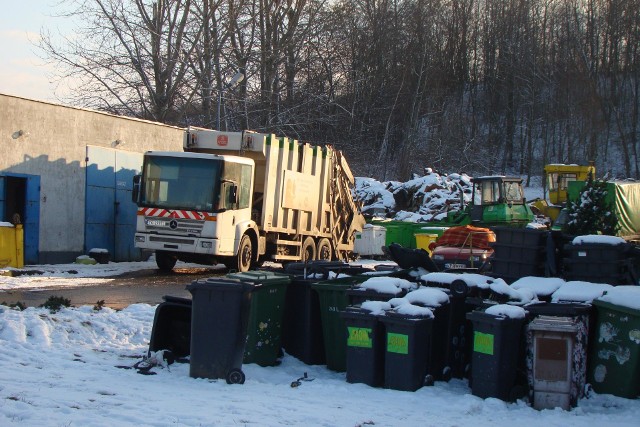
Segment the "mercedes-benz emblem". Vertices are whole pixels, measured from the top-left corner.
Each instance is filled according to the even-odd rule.
[[[174,230],[178,227],[178,222],[175,220],[171,220],[169,224],[170,228]]]

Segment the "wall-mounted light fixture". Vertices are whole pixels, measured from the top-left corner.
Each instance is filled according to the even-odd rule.
[[[121,139],[117,139],[111,142],[111,147],[114,148],[118,147],[119,146],[124,144],[124,141],[120,140]]]
[[[13,133],[12,136],[13,139],[17,139],[26,134],[24,130],[18,130]]]

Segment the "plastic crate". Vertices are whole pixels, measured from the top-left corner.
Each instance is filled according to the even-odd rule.
[[[492,227],[491,229],[496,233],[496,242],[500,245],[511,245],[531,247],[544,246],[548,232],[540,230],[524,228],[506,227]]]

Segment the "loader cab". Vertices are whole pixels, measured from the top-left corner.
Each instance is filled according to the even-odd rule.
[[[472,223],[479,223],[491,225],[519,225],[523,223],[527,223],[533,220],[533,213],[526,203],[522,186],[522,179],[518,177],[494,176],[472,178],[473,188],[473,201],[470,214]]]
[[[568,191],[569,183],[575,181],[586,181],[590,175],[595,177],[595,168],[592,163],[588,166],[584,166],[573,164],[568,165],[564,164],[549,164],[544,167],[545,178],[545,182],[548,192],[548,197],[550,204],[558,206],[564,206],[568,199]]]

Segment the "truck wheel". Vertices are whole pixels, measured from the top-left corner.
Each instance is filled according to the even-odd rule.
[[[156,251],[155,255],[156,259],[156,263],[159,269],[164,272],[168,272],[172,271],[177,261],[176,257],[166,252],[160,251]]]
[[[252,265],[253,253],[252,243],[250,238],[248,235],[244,235],[241,240],[236,258],[236,268],[238,272],[245,272],[250,270]]]
[[[317,255],[318,260],[323,260],[330,261],[332,258],[332,253],[331,244],[328,238],[323,238],[319,241],[318,245],[317,250],[318,257]]]
[[[307,237],[304,241],[302,247],[301,257],[303,262],[316,260],[316,246],[314,241],[312,237]]]

